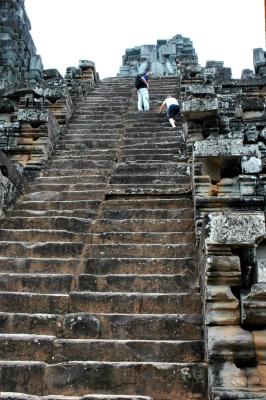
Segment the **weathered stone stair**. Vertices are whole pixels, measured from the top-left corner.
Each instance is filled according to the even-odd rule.
[[[1,221],[0,238],[0,390],[2,399],[45,399],[50,395],[49,399],[156,400],[206,399],[206,368],[203,362],[203,349],[201,303],[197,270],[190,168],[186,161],[185,147],[181,122],[176,130],[169,128],[167,119],[155,110],[166,94],[179,90],[174,78],[152,79],[150,87],[152,110],[145,113],[134,112],[135,100],[132,80],[115,78],[103,82],[83,101],[77,100],[78,106],[67,133],[62,139],[56,153],[40,176],[32,183],[29,191]]]

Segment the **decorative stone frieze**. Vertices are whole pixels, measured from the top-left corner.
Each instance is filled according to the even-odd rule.
[[[183,114],[187,121],[188,120],[203,120],[206,118],[216,117],[218,113],[218,102],[217,98],[207,98],[203,99],[197,98],[192,98],[194,99],[184,101],[183,104],[182,108]]]
[[[198,141],[194,143],[194,149],[193,153],[195,158],[218,157],[225,156],[229,157],[236,156],[240,156],[243,152],[243,139],[224,139],[218,138],[216,139],[210,139],[207,141]]]
[[[208,227],[206,239],[206,245],[215,244],[217,245],[222,244],[242,246],[243,245],[254,245],[258,239],[262,238],[265,234],[265,218],[264,213],[259,212],[255,213],[245,212],[225,212],[221,213],[212,213],[208,215]]]
[[[241,272],[240,259],[238,256],[222,255],[218,256],[212,255],[207,257],[206,264],[206,277],[208,284],[212,285],[222,285],[239,286],[241,279]]]

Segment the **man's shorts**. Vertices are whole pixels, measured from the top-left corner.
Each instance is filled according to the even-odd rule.
[[[173,118],[178,114],[180,110],[180,106],[175,104],[171,104],[168,109],[168,110],[167,114],[168,118]]]

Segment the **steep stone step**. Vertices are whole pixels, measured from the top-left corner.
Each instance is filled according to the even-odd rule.
[[[65,176],[67,175],[63,176],[41,176],[36,179],[35,179],[33,188],[34,187],[35,189],[35,184],[40,184],[53,185],[57,184],[61,185],[65,184],[72,185],[76,181],[77,177],[76,175],[71,175]],[[96,175],[87,175],[79,176],[78,179],[78,183],[80,184],[93,183],[107,183],[109,182],[109,178],[108,176],[100,175],[94,174]]]
[[[44,308],[49,309],[49,304],[45,304],[44,299],[45,295],[38,296],[43,298],[43,304],[35,304],[35,295],[33,295],[34,304],[31,307],[31,313],[20,311],[4,311],[0,313],[0,334],[33,334],[59,336],[64,336],[65,338],[86,339],[111,339],[115,340],[119,339],[124,340],[132,339],[145,340],[202,340],[202,318],[197,314],[145,314],[110,313],[106,314],[79,312],[67,314],[67,306],[57,303],[53,313],[48,313],[41,310]],[[11,293],[9,298],[15,301],[24,300],[25,294],[17,295],[17,299]],[[30,298],[27,305],[25,301],[24,307],[30,310]],[[59,314],[65,314],[63,317]],[[53,296],[49,295],[52,300]]]
[[[171,129],[171,128],[167,130],[167,127],[164,126],[152,131],[148,130],[147,132],[143,127],[142,129],[132,128],[131,129],[127,127],[125,132],[123,136],[124,140],[129,139],[135,139],[135,141],[149,139],[153,138],[153,140],[157,141],[157,139],[161,139],[162,137],[173,138],[177,138],[175,137],[182,138],[183,136],[183,132],[178,130]]]
[[[81,274],[78,279],[78,286],[81,291],[85,291],[85,290],[97,292],[139,292],[148,293],[146,292],[155,293],[175,293],[180,291],[187,292],[192,292],[198,289],[199,285],[199,282],[197,277],[178,275],[127,275],[116,275],[112,274],[104,275]],[[7,290],[14,290],[12,289],[5,289],[5,284],[1,280],[1,274],[0,277],[0,289]],[[58,292],[61,292],[59,282],[58,284]],[[56,288],[56,281],[52,283]],[[6,282],[6,287],[9,288],[8,282]],[[26,283],[28,278],[24,277]],[[12,283],[9,287],[13,288]],[[6,281],[9,279],[6,276]]]
[[[106,183],[97,183],[93,182],[89,183],[77,183],[73,184],[65,183],[67,184],[56,183],[52,183],[54,184],[47,182],[49,183],[34,183],[34,191],[41,192],[47,191],[52,192],[50,191],[61,192],[67,191],[71,192],[84,191],[89,191],[93,190],[94,187],[95,189],[96,190],[104,190],[106,187]]]
[[[0,292],[1,308],[1,312],[12,313],[26,313],[30,312],[34,314],[44,313],[45,314],[65,314],[68,310],[69,295],[65,294],[50,294],[41,293],[43,294],[28,292]],[[28,333],[23,331],[24,327],[16,333]]]
[[[1,399],[4,400],[152,400],[151,398],[146,396],[124,395],[114,395],[102,394],[104,395],[99,394],[93,395],[75,396],[62,396],[62,395],[42,396],[31,395],[23,393],[1,392]]]
[[[80,169],[103,169],[108,170],[113,167],[113,162],[111,161],[106,160],[102,161],[84,160],[80,160],[73,158],[71,159],[55,159],[51,160],[47,166],[48,170],[49,168],[56,169],[54,168],[61,169],[67,168]]]
[[[110,175],[110,170],[106,169],[75,169],[73,168],[69,169],[69,167],[66,167],[62,169],[51,169],[53,168],[46,169],[42,172],[42,176],[49,177],[61,177],[66,176],[64,177],[73,176],[75,180],[76,179],[83,176],[99,175],[108,176]],[[65,158],[63,159],[68,158],[68,153]],[[80,151],[77,151],[78,154],[80,154]],[[71,155],[73,155],[73,152],[71,152]],[[94,157],[91,155],[90,153],[90,157]],[[60,156],[57,158],[60,159]],[[87,157],[87,155],[84,156]]]
[[[84,243],[80,242],[23,242],[16,242],[0,241],[0,256],[8,256],[12,253],[12,256],[23,257],[44,257],[66,257],[73,257],[81,255],[84,247]]]
[[[148,143],[144,141],[142,142],[134,142],[131,144],[126,144],[121,146],[121,151],[124,152],[128,150],[147,150],[151,152],[151,153],[155,151],[160,151],[165,150],[163,151],[171,152],[168,150],[174,150],[180,147],[180,146],[183,147],[183,141],[179,140],[171,141],[169,142],[163,138],[162,139],[155,142]]]
[[[0,257],[0,269],[2,273],[48,273],[71,274],[75,274],[79,271],[81,264],[80,258],[64,259],[66,258],[52,258],[54,259],[46,258],[29,258],[31,257],[24,258],[4,257]],[[81,267],[84,269],[84,266]]]
[[[175,175],[178,176],[182,175],[188,176],[191,180],[190,173],[190,167],[186,162],[180,163],[174,163],[170,162],[168,163],[152,163],[154,164],[146,163],[123,163],[117,164],[113,174],[117,175],[134,174],[138,173],[142,175],[143,174],[152,175],[159,174],[164,176],[168,175],[171,176]]]
[[[11,391],[13,392],[35,394],[43,393],[43,386],[45,371],[46,364],[44,362],[28,361],[0,361],[1,378],[0,387],[0,392],[6,392]]]
[[[73,210],[78,209],[97,210],[101,203],[99,200],[86,200],[52,201],[24,201],[23,199],[15,204],[14,209],[37,210],[44,210],[42,211],[51,210]]]
[[[63,333],[63,318],[60,314],[60,312],[67,312],[67,308],[60,308],[56,307],[55,310],[58,310],[58,314],[51,314],[43,312],[34,313],[33,311],[30,313],[0,312],[0,334],[29,334],[55,336],[60,337]],[[28,302],[28,310],[30,310],[30,306]]]
[[[128,134],[132,134],[137,133],[139,136],[141,133],[146,134],[150,133],[151,135],[155,133],[160,133],[160,136],[164,134],[166,132],[170,134],[170,136],[180,134],[182,138],[183,136],[182,125],[181,123],[177,123],[177,125],[176,129],[172,129],[169,125],[170,124],[158,124],[157,123],[155,127],[151,127],[153,126],[147,124],[131,123],[132,124],[126,126],[125,129],[124,134],[126,138]]]
[[[53,343],[57,336],[38,335],[18,334],[0,334],[0,356],[1,360],[16,361],[38,361],[48,363],[52,363],[53,357]],[[1,400],[2,398],[2,392],[1,394]]]
[[[48,242],[56,241],[61,242],[77,242],[90,243],[92,242],[92,238],[91,234],[79,234],[67,231],[68,230],[56,230],[34,229],[0,229],[0,245],[2,241],[8,241],[15,242],[13,241]]]
[[[16,361],[38,361],[48,363],[59,363],[73,360],[80,361],[104,361],[123,362],[127,361],[136,362],[183,362],[187,363],[203,361],[203,342],[198,340],[192,341],[171,341],[107,340],[65,339],[57,340],[55,336],[21,334],[0,334],[0,354],[1,360]]]
[[[191,218],[170,219],[152,218],[145,218],[145,214],[142,219],[141,217],[136,219],[128,213],[128,218],[122,219],[107,219],[101,218],[96,220],[92,222],[92,228],[94,233],[121,232],[176,232],[174,231],[183,232],[192,231],[194,228],[194,220]],[[121,217],[117,214],[113,213],[114,211],[112,209],[112,215],[118,218]]]
[[[113,174],[110,182],[111,184],[126,185],[139,185],[137,184],[143,185],[148,184],[146,185],[154,184],[158,185],[165,184],[173,184],[177,185],[184,184],[190,184],[191,178],[184,175],[165,175],[157,174],[151,175],[145,174],[141,175],[137,173],[136,174],[132,173],[133,174],[124,174],[126,175],[118,174],[120,175]],[[94,185],[97,187],[100,187],[99,183]]]
[[[83,313],[77,312],[77,313],[65,315],[64,320],[64,325],[63,329],[65,338],[86,338],[116,339],[161,340],[202,340],[202,320],[201,316],[192,314],[170,314],[166,315],[152,314],[103,314]]]
[[[105,190],[87,190],[83,191],[62,191],[60,192],[54,191],[34,192],[24,195],[23,199],[25,200],[38,201],[38,199],[42,198],[44,200],[62,201],[73,200],[101,200],[104,198],[105,194]]]
[[[167,195],[177,195],[190,194],[192,190],[191,184],[173,184],[175,183],[169,184],[165,183],[161,184],[155,183],[141,184],[134,184],[113,184],[108,187],[108,195],[150,195],[158,195],[162,194]]]
[[[203,342],[198,340],[192,341],[157,341],[123,340],[105,340],[67,339],[63,339],[54,341],[53,362],[56,363],[65,362],[73,360],[80,361],[85,361],[89,360],[93,361],[116,362],[176,362],[191,363],[203,361]],[[33,360],[44,361],[37,358],[32,357]],[[0,336],[0,346],[1,344],[1,334]],[[6,359],[4,354],[2,359]],[[35,349],[33,347],[33,356]],[[1,356],[1,347],[0,354]]]
[[[152,209],[150,208],[160,209],[164,208],[167,209],[188,208],[188,207],[193,208],[193,203],[191,197],[183,197],[179,196],[177,197],[157,196],[159,197],[153,196],[150,197],[146,196],[145,197],[141,196],[120,197],[120,199],[117,195],[114,199],[110,198],[106,199],[102,204],[102,209],[123,209],[128,208],[135,209],[139,208],[140,209]]]
[[[75,313],[81,312],[94,313],[110,313],[125,314],[129,313],[144,314],[150,314],[150,320],[153,314],[194,314],[201,313],[201,302],[199,293],[133,293],[131,292],[127,293],[87,292],[74,291],[70,293],[69,304],[69,311]]]
[[[177,150],[173,150],[171,154],[171,152],[156,152],[152,154],[148,151],[147,152],[143,151],[136,152],[131,150],[132,151],[127,151],[126,154],[122,154],[120,158],[121,158],[122,161],[127,162],[127,161],[134,162],[147,162],[147,159],[150,163],[155,162],[157,163],[161,161],[161,162],[168,161],[177,162],[181,161],[185,159],[185,155],[178,155],[178,151]]]
[[[195,258],[191,257],[183,258],[151,258],[147,259],[139,258],[120,258],[88,258],[84,260],[83,269],[84,273],[97,274],[140,274],[170,274],[197,275],[197,267]],[[34,260],[30,261],[29,258],[25,268],[31,268],[31,262],[34,268]],[[0,268],[3,262],[6,266],[6,262],[0,258]],[[36,268],[42,268],[37,265]],[[24,263],[22,263],[23,267]]]
[[[62,210],[54,209],[46,210],[48,209],[42,210],[20,209],[19,210],[15,209],[12,212],[8,211],[6,212],[6,216],[12,215],[12,217],[31,217],[35,216],[36,218],[45,217],[49,218],[50,217],[61,217],[59,216],[72,218],[77,217],[75,218],[90,219],[95,218],[97,213],[97,210],[93,210],[87,209],[81,208],[83,209],[76,209]]]
[[[184,363],[122,363],[108,362],[104,363],[83,361],[57,364],[52,365],[39,362],[0,361],[0,366],[3,378],[0,387],[1,391],[7,392],[11,389],[19,393],[23,393],[36,394],[41,393],[72,396],[85,396],[87,392],[100,393],[104,392],[108,394],[112,393],[132,395],[137,392],[145,393],[149,393],[154,400],[169,400],[173,399],[180,400],[186,398],[193,400],[205,399],[206,389],[205,383],[207,370],[204,364]]]
[[[144,155],[148,156],[144,161],[146,161],[144,162],[150,161],[149,156],[153,157],[155,156],[159,157],[161,155],[174,155],[179,156],[176,161],[180,161],[180,156],[181,158],[182,156],[184,161],[185,160],[184,151],[181,146],[170,146],[163,148],[159,147],[155,148],[151,146],[145,148],[140,145],[139,144],[139,148],[135,148],[132,146],[125,146],[121,155],[121,157],[138,155],[142,156]],[[166,157],[165,161],[169,161],[173,161]],[[157,158],[158,162],[161,160]]]
[[[78,148],[84,147],[85,148],[103,148],[105,149],[110,148],[114,148],[117,143],[117,139],[110,139],[110,138],[106,140],[94,139],[84,139],[83,137],[82,143],[75,141],[73,137],[73,140],[69,140],[65,139],[61,140],[60,145],[60,149],[66,149],[70,147],[71,146]]]
[[[18,226],[21,229],[37,229],[60,230],[65,230],[71,232],[79,233],[83,233],[88,231],[91,223],[90,219],[79,218],[58,216],[58,217],[53,216],[49,217],[35,215],[31,217],[12,217],[1,220],[1,227],[7,229],[17,229]]]
[[[122,243],[141,244],[145,243],[156,244],[163,243],[167,244],[186,243],[194,243],[195,239],[195,234],[192,232],[105,232],[101,234],[94,234],[91,241],[95,244],[103,244]],[[1,236],[1,228],[0,230],[0,239],[5,237],[5,230]],[[89,238],[84,236],[84,241],[88,242]],[[21,234],[21,239],[23,238],[23,234]],[[75,239],[78,241],[79,236]],[[12,238],[12,234],[10,237]],[[71,238],[71,236],[68,237]]]
[[[101,125],[101,129],[105,129],[107,132],[110,128],[111,130],[115,129],[117,130],[125,128],[124,127],[124,123],[118,122],[112,123],[114,122],[108,121],[110,122],[98,120],[92,119],[94,120],[88,121],[87,120],[75,122],[70,122],[69,127],[72,130],[78,130],[83,128],[86,126],[87,129],[97,129]]]
[[[88,390],[92,392],[121,393],[133,394],[134,393],[149,393],[154,400],[169,400],[173,399],[180,400],[187,397],[193,400],[203,398],[206,392],[206,388],[202,385],[206,378],[206,368],[200,364],[154,363],[108,363],[86,362],[73,362],[60,364],[49,365],[46,372],[46,380],[49,392],[70,394],[79,393],[85,394]]]
[[[126,146],[131,146],[136,147],[136,145],[143,145],[143,149],[145,145],[153,145],[155,141],[157,145],[162,142],[163,144],[166,143],[170,146],[172,144],[174,145],[179,144],[179,140],[176,140],[180,137],[176,136],[178,135],[174,136],[165,134],[160,136],[154,137],[149,137],[151,138],[146,137],[142,137],[140,136],[136,138],[137,137],[124,137],[123,142],[123,147]]]
[[[108,244],[94,245],[92,244],[87,246],[83,257],[107,257],[123,257],[128,258],[132,257],[141,258],[152,258],[157,257],[161,258],[168,257],[185,257],[194,255],[196,250],[195,245],[185,244],[167,244],[163,245],[157,244]],[[13,247],[7,243],[5,246],[1,245],[0,248],[0,255],[7,255],[8,251],[16,251],[18,256],[22,256],[25,251],[23,247],[13,246]],[[68,243],[59,245],[57,249],[61,250],[61,254],[70,254],[74,255],[74,249],[78,252],[79,246],[75,247],[72,243],[72,249],[67,249]],[[30,256],[37,253],[42,256],[48,248],[52,251],[52,246],[45,246],[45,243],[42,247],[37,245],[35,251],[28,252]],[[60,256],[59,251],[57,256]],[[55,244],[54,248],[56,248]]]
[[[164,208],[153,209],[145,208],[135,208],[137,209],[131,208],[133,209],[105,209],[101,211],[100,218],[103,219],[117,219],[121,220],[130,219],[161,219],[165,220],[170,219],[193,219],[193,210],[190,208],[178,208],[169,210]]]
[[[27,292],[41,294],[45,293],[54,294],[68,294],[70,290],[75,287],[75,282],[74,275],[60,274],[36,274],[38,273],[30,274],[31,273],[25,274],[20,273],[18,274],[12,273],[7,274],[1,273],[0,276],[0,291],[9,292],[20,292],[18,293]]]

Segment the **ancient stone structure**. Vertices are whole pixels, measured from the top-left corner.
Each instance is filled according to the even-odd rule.
[[[205,67],[200,66],[190,40],[179,35],[167,41],[158,41],[156,46],[142,46],[126,51],[119,76],[100,82],[93,61],[81,60],[78,67],[69,67],[64,77],[55,69],[43,70],[29,32],[30,28],[22,0],[0,2],[2,24],[0,42],[4,50],[0,65],[3,77],[0,96],[0,163],[1,175],[0,208],[5,207],[1,220],[0,239],[0,398],[6,400],[82,400],[207,400],[266,399],[266,260],[265,209],[266,122],[265,113],[266,59],[264,49],[254,49],[254,71],[244,69],[240,79],[231,79],[231,68],[225,68],[222,61],[208,61]],[[133,75],[149,67],[155,73],[150,82],[151,112],[137,113]],[[171,129],[166,117],[158,113],[158,105],[170,91],[183,103],[176,130]]]
[[[24,0],[1,0],[0,5],[0,18],[1,22],[0,31],[0,89],[7,85],[5,84],[20,81],[36,81],[40,80],[41,72],[43,68],[41,57],[36,52],[36,48],[30,34],[31,25],[25,10],[24,4]]]
[[[24,6],[24,0],[13,0],[11,1],[1,1],[0,6],[1,29],[0,44],[1,48],[0,65],[0,152],[1,172],[0,209],[13,203],[18,195],[25,191],[23,176],[30,178],[35,176],[54,151],[59,139],[65,132],[74,108],[74,97],[88,95],[98,78],[95,69],[94,63],[82,59],[77,67],[68,69],[64,79],[56,69],[48,70],[43,70],[41,59],[36,53],[36,49],[30,34],[30,24]],[[72,69],[72,75],[68,72]],[[12,180],[10,174],[12,170]]]
[[[266,65],[265,52],[261,49],[254,49],[254,72],[243,71],[242,80],[231,80],[229,71],[221,65],[207,63],[206,68],[197,67],[197,74],[189,77],[190,67],[183,66],[180,79],[183,104],[184,127],[187,135],[187,148],[191,158],[194,178],[194,198],[196,213],[196,223],[199,242],[199,259],[201,266],[205,326],[206,356],[209,374],[209,398],[214,399],[266,399],[265,358],[263,354],[265,350],[265,271],[265,218],[264,214],[265,204],[264,174],[265,166],[265,131],[266,127],[265,108],[265,69]]]
[[[179,34],[168,40],[158,40],[156,45],[142,45],[131,49],[127,49],[123,57],[122,64],[120,68],[119,76],[132,76],[143,73],[147,70],[151,70],[154,76],[178,76],[180,73],[180,62],[185,62],[197,60],[197,57],[191,41],[189,38],[181,37],[183,36]]]

